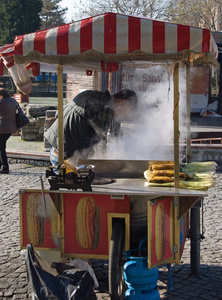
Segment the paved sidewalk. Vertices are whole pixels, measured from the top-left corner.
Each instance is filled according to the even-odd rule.
[[[167,269],[163,266],[159,268],[159,275],[158,288],[161,299],[210,299],[222,299],[222,228],[221,224],[222,210],[222,172],[215,173],[216,181],[216,186],[208,191],[208,195],[204,201],[204,214],[205,238],[201,243],[201,264],[200,275],[197,277],[191,275],[190,268],[189,240],[187,241],[182,258],[181,264],[172,267],[172,271],[173,291],[167,292]],[[41,189],[40,176],[42,176],[45,188],[48,188],[48,182],[45,176],[45,168],[25,165],[21,164],[10,164],[10,174],[0,174],[0,182],[1,186],[0,193],[0,235],[1,239],[0,246],[0,300],[6,300],[10,299],[17,300],[30,299],[28,290],[24,258],[21,256],[20,245],[19,206],[18,190],[24,188],[30,188]],[[110,299],[108,292],[108,265],[107,261],[94,261],[94,270],[100,284],[100,288],[96,291],[97,299]]]

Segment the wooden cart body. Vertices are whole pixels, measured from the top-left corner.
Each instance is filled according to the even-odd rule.
[[[32,243],[35,239],[34,235],[44,236],[44,239],[37,238],[37,244],[33,245],[36,249],[55,250],[60,251],[61,257],[82,258],[91,258],[108,259],[109,255],[109,248],[113,225],[115,219],[124,219],[125,227],[125,250],[129,250],[133,247],[138,247],[139,243],[142,239],[147,237],[148,261],[149,268],[160,265],[164,262],[179,263],[182,253],[189,226],[189,210],[199,199],[204,197],[206,193],[201,191],[161,187],[148,187],[146,179],[126,178],[117,178],[114,183],[101,186],[92,185],[92,192],[61,190],[54,191],[48,190],[44,190],[45,205],[42,194],[42,190],[20,190],[21,244],[21,248],[25,248],[27,244]],[[98,227],[97,231],[98,235],[96,244],[81,245],[78,240],[77,228],[79,225],[86,234],[86,227],[87,217],[82,219],[83,224],[78,224],[79,220],[77,216],[77,206],[84,197],[94,202],[94,209],[101,211],[96,221]],[[34,197],[37,205],[32,204],[34,208],[34,215],[30,216],[29,204],[27,202]],[[30,233],[30,222],[34,223],[38,221],[40,218],[43,225],[37,227]],[[157,239],[161,239],[161,233],[163,241]],[[162,222],[160,227],[158,223]],[[87,212],[86,206],[84,211]],[[32,218],[31,222],[28,218]],[[31,226],[35,228],[35,224]],[[92,237],[93,233],[88,238]]]

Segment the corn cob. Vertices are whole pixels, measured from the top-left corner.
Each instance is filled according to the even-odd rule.
[[[170,164],[154,164],[150,166],[150,170],[154,171],[157,170],[174,170],[174,164],[168,163]]]
[[[155,225],[155,251],[157,260],[161,260],[164,258],[165,252],[165,248],[166,230],[166,217],[163,204],[161,201],[157,206],[156,212]]]
[[[32,193],[34,194],[29,195],[27,202],[27,231],[29,242],[35,247],[41,246],[44,240],[44,219],[40,214],[41,201],[40,196],[36,193]]]
[[[162,183],[160,184],[174,182],[174,171],[173,169],[169,169],[151,170],[149,169],[144,172],[144,176],[148,181],[150,183]],[[182,172],[179,172],[179,176],[180,180],[185,180],[190,179],[190,177],[189,175]],[[160,164],[157,166],[161,166]]]
[[[79,246],[85,249],[93,249],[97,247],[98,245],[99,238],[100,224],[100,206],[98,209],[96,206],[94,199],[90,197],[84,197],[79,200],[77,207],[76,214],[76,236]]]
[[[163,164],[174,164],[174,161],[149,161],[149,165]]]
[[[217,164],[211,160],[207,162],[195,162],[180,166],[182,172],[179,172],[179,184],[180,188],[186,189],[205,190],[215,185],[213,174],[216,170]],[[170,174],[174,174],[174,170],[170,170],[170,168],[166,170],[158,170],[158,168],[162,168],[167,165],[156,164],[154,165],[150,165],[149,169],[144,172],[144,176],[148,181],[148,186],[174,186],[174,177]],[[169,176],[172,179],[165,178]],[[155,171],[153,170],[153,166],[154,166]],[[169,161],[169,167],[171,164]],[[157,169],[155,167],[156,165]],[[163,176],[164,173],[164,178]]]

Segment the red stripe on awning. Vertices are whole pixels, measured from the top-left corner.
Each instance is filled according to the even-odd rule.
[[[10,43],[12,44],[6,44],[5,46],[1,46],[0,49],[0,56],[4,57],[11,56],[14,54],[14,43]]]
[[[92,24],[93,18],[89,18],[81,21],[80,36],[80,51],[81,53],[86,51],[92,49]]]
[[[13,66],[14,66],[15,62],[14,64],[14,59],[5,65],[7,66],[5,67],[9,68]]]
[[[15,44],[14,53],[16,55],[23,55],[23,44],[24,36],[19,36],[19,38],[16,38],[14,44]]]
[[[2,52],[1,51],[0,56],[5,58],[13,56],[14,52],[15,51],[12,51],[8,52]]]
[[[210,50],[210,31],[207,29],[203,29],[202,32],[203,32],[202,43],[202,52],[209,52]]]
[[[68,24],[58,27],[57,38],[57,54],[60,54],[65,55],[69,54],[69,29],[70,25]]]
[[[136,50],[140,50],[141,46],[141,23],[139,18],[131,17],[129,15],[128,22],[128,37],[129,35],[128,42],[128,51],[131,52]]]
[[[45,39],[47,31],[48,30],[44,30],[42,31],[36,32],[34,40],[34,50],[37,51],[41,52],[41,53],[45,54]]]
[[[0,76],[4,75],[3,74],[4,66],[3,59],[0,59]]]
[[[116,52],[116,15],[114,14],[105,14],[104,21],[104,53],[111,54],[115,54]]]
[[[153,53],[165,53],[165,23],[163,22],[157,21],[153,21]]]
[[[177,51],[179,52],[183,50],[190,49],[190,28],[189,26],[181,25],[177,25],[177,46]]]
[[[32,72],[33,76],[39,76],[40,72],[40,63],[30,62],[32,63],[29,63],[26,67],[27,71],[28,70],[32,68]]]

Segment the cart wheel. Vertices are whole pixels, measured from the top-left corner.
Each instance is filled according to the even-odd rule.
[[[190,228],[191,248],[191,271],[193,275],[199,275],[200,267],[200,210],[198,207],[194,207],[192,208],[191,209],[191,224]]]
[[[109,271],[108,275],[109,279],[109,292],[112,300],[115,300],[124,299],[125,295],[126,286],[123,275],[123,266],[125,261],[123,256],[125,243],[125,227],[124,220],[117,220],[114,225],[112,232],[112,235],[110,243],[109,262]]]

